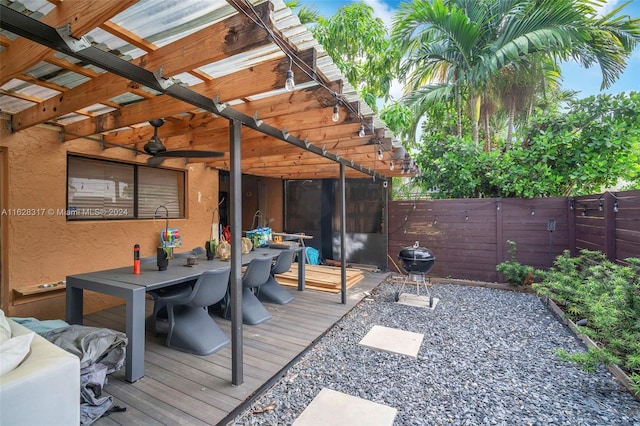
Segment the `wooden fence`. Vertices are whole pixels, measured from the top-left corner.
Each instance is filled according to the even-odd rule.
[[[395,272],[399,250],[417,242],[433,251],[437,261],[430,275],[437,277],[446,277],[493,282],[505,280],[496,271],[496,265],[509,258],[509,240],[516,242],[517,248],[516,258],[522,263],[545,269],[549,267],[555,257],[567,249],[576,254],[580,249],[601,250],[612,260],[620,261],[629,257],[640,257],[640,190],[570,198],[558,197],[531,199],[470,199],[395,201],[389,202],[389,241],[388,245],[389,269]]]

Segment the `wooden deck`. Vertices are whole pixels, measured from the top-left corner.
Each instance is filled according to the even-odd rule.
[[[384,280],[386,274],[364,272],[364,279],[349,289],[347,304],[340,304],[340,294],[309,290],[302,292],[290,289],[296,296],[294,301],[285,306],[265,304],[274,317],[267,323],[251,326],[244,326],[244,383],[239,386],[231,386],[231,351],[230,346],[210,356],[195,356],[165,347],[163,336],[155,337],[147,333],[145,348],[145,377],[134,383],[125,382],[123,370],[112,374],[104,391],[114,397],[114,406],[126,407],[126,412],[115,412],[98,420],[94,425],[208,425],[225,424],[261,391],[282,375],[291,363],[359,302],[367,293]],[[83,321],[86,325],[124,331],[125,325],[124,305],[85,316]],[[226,334],[230,336],[230,321],[216,317],[217,322]],[[147,315],[151,312],[153,302],[147,301]]]

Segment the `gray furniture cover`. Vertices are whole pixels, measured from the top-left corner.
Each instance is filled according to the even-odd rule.
[[[43,334],[44,338],[65,350],[77,356],[80,360],[80,394],[81,398],[80,411],[80,420],[82,425],[90,425],[106,413],[111,407],[113,403],[113,397],[103,392],[103,388],[107,381],[107,375],[121,369],[124,363],[126,352],[127,338],[124,333],[104,328],[100,328],[78,325],[69,326],[55,329]]]

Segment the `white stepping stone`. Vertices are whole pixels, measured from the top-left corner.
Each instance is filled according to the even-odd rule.
[[[292,426],[392,426],[398,409],[326,388],[323,388],[319,393],[294,422]]]
[[[406,331],[377,325],[375,325],[362,339],[359,344],[373,349],[410,356],[416,358],[424,337],[423,334]]]
[[[420,296],[416,294],[407,293],[403,293],[399,295],[399,299],[396,303],[405,305],[412,306],[434,310],[439,300],[438,298],[433,298],[431,308],[429,305],[429,296]]]

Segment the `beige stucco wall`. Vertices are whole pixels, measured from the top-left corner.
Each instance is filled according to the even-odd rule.
[[[66,164],[68,152],[144,163],[146,156],[136,156],[132,151],[115,148],[103,150],[98,143],[84,139],[61,143],[55,130],[43,127],[32,128],[13,134],[7,130],[7,121],[0,120],[0,143],[7,161],[0,166],[9,169],[0,171],[4,196],[2,209],[44,209],[46,213],[33,216],[21,216],[5,215],[1,217],[3,237],[1,307],[10,316],[33,316],[41,319],[64,318],[64,290],[36,296],[19,297],[12,289],[65,280],[66,275],[124,266],[132,264],[133,244],[141,244],[141,257],[154,255],[159,239],[159,232],[165,225],[164,220],[136,220],[67,222],[65,216],[47,213],[48,209],[64,210],[66,203]],[[184,247],[176,251],[187,251],[202,244],[209,237],[211,216],[218,199],[218,172],[201,164],[186,165],[181,158],[165,161],[165,166],[187,170],[187,219],[170,220],[170,227],[179,227]],[[85,314],[121,303],[120,299],[89,292],[85,294]]]

